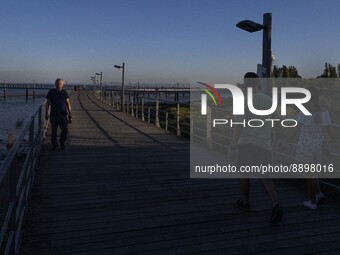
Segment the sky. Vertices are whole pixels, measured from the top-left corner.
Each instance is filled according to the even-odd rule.
[[[126,82],[157,83],[168,83],[202,81],[214,83],[239,82],[247,71],[256,71],[257,64],[262,62],[262,32],[250,33],[239,29],[234,25],[241,20],[248,19],[261,23],[263,13],[271,12],[273,21],[272,28],[272,51],[276,58],[275,65],[294,65],[303,77],[316,77],[322,73],[325,61],[336,66],[340,61],[340,35],[338,27],[340,23],[340,1],[334,0],[284,0],[280,1],[256,0],[112,0],[31,0],[20,1],[2,1],[0,20],[0,82],[26,82],[51,83],[59,76],[71,83],[90,83],[90,77],[97,72],[103,72],[103,82],[118,82],[121,78],[121,72],[112,66],[126,62]]]

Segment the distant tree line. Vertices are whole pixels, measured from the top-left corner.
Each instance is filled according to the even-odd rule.
[[[287,67],[286,65],[281,66],[283,67],[279,67],[275,65],[274,65],[273,69],[272,74],[271,76],[275,78],[301,78],[301,77],[298,73],[298,71],[296,67],[292,66]]]
[[[284,65],[281,67],[274,65],[271,75],[271,77],[278,78],[301,78],[296,67],[292,66],[288,66]],[[324,72],[320,75],[316,77],[319,78],[336,78],[340,77],[340,64],[336,65],[338,66],[336,67],[326,62],[325,65]]]
[[[337,69],[336,71],[336,67],[326,62],[325,65],[325,67],[323,73],[319,76],[316,78],[336,78],[340,77],[340,64],[338,64]]]

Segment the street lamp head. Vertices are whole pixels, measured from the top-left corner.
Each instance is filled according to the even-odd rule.
[[[239,22],[235,25],[239,28],[242,29],[251,33],[259,31],[265,27],[262,24],[256,23],[252,21],[248,20],[244,20]]]
[[[114,67],[119,69],[123,67],[122,66],[116,65],[114,65]]]
[[[100,73],[96,73],[96,75],[102,75]]]

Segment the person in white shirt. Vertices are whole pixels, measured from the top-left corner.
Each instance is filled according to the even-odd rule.
[[[294,134],[300,133],[296,149],[295,158],[299,163],[308,164],[322,164],[324,160],[324,153],[323,153],[326,140],[322,130],[324,130],[328,133],[332,140],[337,144],[337,139],[333,128],[332,127],[329,112],[321,107],[319,101],[319,93],[317,87],[311,87],[307,89],[311,92],[311,100],[306,105],[306,107],[313,115],[305,115],[301,112],[299,112],[297,117],[298,125]],[[310,209],[317,209],[317,204],[322,203],[325,197],[324,196],[320,189],[319,183],[317,178],[307,178],[307,188],[309,200],[303,202],[304,206]]]

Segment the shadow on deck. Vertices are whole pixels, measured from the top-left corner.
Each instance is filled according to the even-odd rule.
[[[276,180],[279,196],[285,211],[283,224],[272,226],[268,223],[270,212],[270,202],[260,181],[253,180],[251,193],[253,213],[241,213],[234,208],[233,204],[239,197],[239,186],[237,180],[213,180],[189,179],[189,145],[188,141],[117,111],[95,99],[91,93],[72,94],[74,123],[69,126],[69,137],[66,150],[53,152],[49,150],[49,140],[45,143],[37,172],[36,182],[31,197],[28,218],[23,239],[23,248],[30,250],[34,254],[148,254],[287,254],[340,254],[340,205],[334,201],[329,201],[317,211],[309,211],[300,205],[305,196],[304,186],[298,182],[291,183],[284,180]]]

